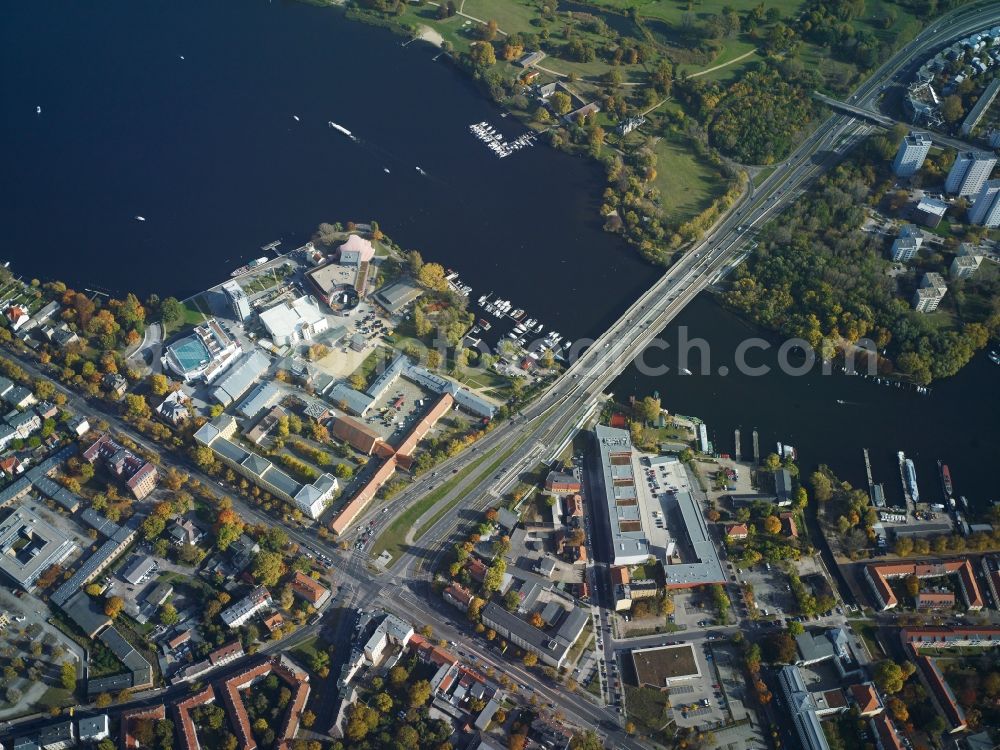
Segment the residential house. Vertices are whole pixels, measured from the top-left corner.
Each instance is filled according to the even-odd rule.
[[[167,395],[159,405],[155,409],[157,415],[166,422],[172,425],[177,426],[187,420],[189,416],[187,405],[190,400],[182,391],[175,391]]]

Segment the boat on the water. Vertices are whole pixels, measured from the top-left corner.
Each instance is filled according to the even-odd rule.
[[[938,461],[939,469],[941,476],[943,490],[946,498],[951,498],[953,493],[953,484],[948,465]]]
[[[907,458],[904,463],[904,470],[907,484],[913,503],[919,503],[919,492],[914,464],[912,460]]]
[[[147,221],[146,220],[146,218],[140,215],[136,215],[134,218],[138,221],[143,222]]]
[[[257,267],[267,262],[267,257],[259,257],[240,267],[231,272],[231,277],[237,277],[245,274]]]
[[[339,131],[353,140],[357,140],[356,139],[352,132],[340,125],[332,121],[328,121],[328,126],[334,129]]]

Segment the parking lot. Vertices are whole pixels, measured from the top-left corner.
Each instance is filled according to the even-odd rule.
[[[796,610],[796,602],[791,592],[786,574],[776,566],[770,566],[770,571],[765,563],[737,573],[740,581],[747,581],[753,586],[754,596],[760,618],[765,619],[783,618],[790,614],[794,614]]]
[[[701,676],[670,686],[670,699],[674,719],[679,727],[704,727],[717,724],[727,720],[726,700],[717,676],[715,664],[715,655],[711,641],[699,641],[693,643],[695,657]]]

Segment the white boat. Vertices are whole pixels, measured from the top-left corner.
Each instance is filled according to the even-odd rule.
[[[680,370],[680,374],[685,375],[692,375],[692,373],[689,369],[685,368],[681,368]]]
[[[539,323],[534,329],[534,333],[537,334],[541,333],[544,327],[543,324]]]
[[[185,61],[185,56],[183,55],[179,55],[179,59],[183,61],[184,59]]]
[[[352,140],[356,140],[351,131],[348,130],[342,126],[332,121],[328,121],[328,126],[335,129],[351,138]]]
[[[36,112],[37,114],[41,114],[42,110],[43,109],[39,106],[36,106]]]
[[[421,168],[422,167],[416,166],[416,171],[417,171],[422,175],[426,176],[426,172]]]
[[[390,170],[387,168],[383,168],[383,170],[386,174],[390,174]]]
[[[528,330],[532,330],[538,321],[534,318],[530,318],[523,323],[524,327]]]
[[[296,115],[292,115],[292,118],[297,122],[301,121],[300,120],[300,118]]]
[[[140,215],[136,215],[134,218],[138,221],[143,222],[147,221],[146,220],[146,218]]]

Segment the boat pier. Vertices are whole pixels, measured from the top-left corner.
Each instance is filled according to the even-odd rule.
[[[759,439],[758,432],[755,428],[752,434],[753,445],[753,449],[754,461],[755,465],[760,465]]]
[[[735,433],[735,443],[734,458],[736,462],[741,462],[741,437],[740,430],[736,428]]]
[[[873,490],[874,486],[870,461],[869,453],[867,448],[863,448],[863,453],[867,480],[870,498],[874,499]]]

